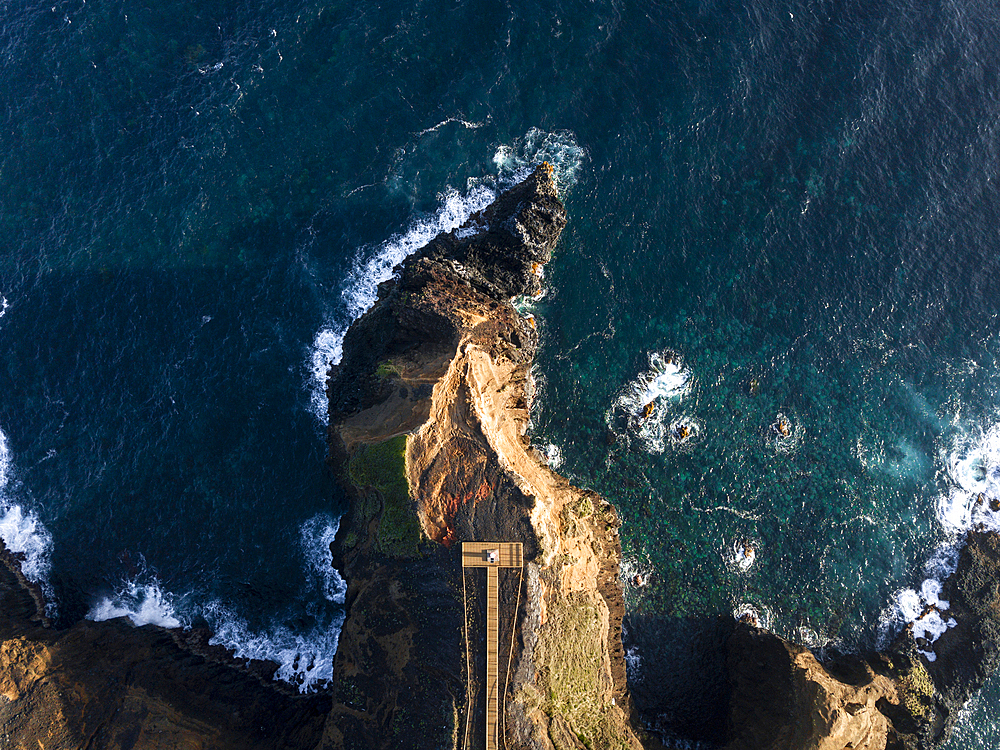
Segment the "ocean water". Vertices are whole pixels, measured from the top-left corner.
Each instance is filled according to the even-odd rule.
[[[0,534],[51,593],[60,621],[128,615],[138,622],[209,624],[238,655],[275,658],[280,676],[307,690],[323,686],[343,616],[344,582],[329,571],[327,546],[345,506],[324,470],[323,372],[339,355],[344,330],[369,304],[394,263],[439,231],[455,227],[538,158],[553,161],[571,218],[539,298],[520,305],[541,327],[533,440],[562,472],[609,497],[622,512],[627,607],[666,619],[751,610],[776,630],[817,647],[867,648],[890,636],[936,588],[962,528],[997,521],[978,497],[1000,494],[997,226],[1000,110],[1000,12],[988,2],[654,2],[399,3],[168,1],[145,7],[73,1],[0,4],[0,353]],[[954,747],[995,747],[1000,685],[996,680],[965,711]]]

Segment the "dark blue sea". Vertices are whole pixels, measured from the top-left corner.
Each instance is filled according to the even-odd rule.
[[[323,376],[350,321],[365,311],[393,264],[438,232],[454,228],[539,159],[552,162],[571,220],[545,276],[545,296],[519,302],[542,330],[532,439],[561,472],[609,497],[623,515],[624,577],[628,612],[674,618],[752,611],[766,626],[818,649],[877,646],[936,599],[959,534],[973,523],[1000,524],[979,496],[1000,497],[1000,80],[1000,8],[989,2],[474,2],[350,3],[316,0],[109,2],[0,0],[0,534],[50,594],[52,614],[62,623],[127,615],[137,622],[210,626],[240,656],[274,658],[281,678],[312,691],[328,680],[343,612],[344,583],[330,568],[329,544],[345,505],[324,468]],[[951,748],[994,748],[1000,741],[1000,679],[993,679],[964,713]],[[945,615],[916,623],[932,639],[950,624]],[[631,653],[630,678],[642,681],[643,653]]]

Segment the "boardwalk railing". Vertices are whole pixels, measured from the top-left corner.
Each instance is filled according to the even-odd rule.
[[[521,542],[463,542],[462,547],[463,581],[466,568],[486,567],[487,576],[486,599],[486,679],[485,683],[486,705],[486,750],[499,750],[499,738],[498,725],[502,710],[498,671],[499,649],[499,568],[523,568],[523,551]],[[468,629],[468,618],[466,615],[466,647],[469,648]],[[472,674],[468,674],[469,692],[471,697]],[[468,735],[468,718],[466,724],[466,739]]]

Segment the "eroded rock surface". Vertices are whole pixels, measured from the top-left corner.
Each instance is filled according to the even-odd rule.
[[[567,219],[548,168],[544,165],[460,229],[438,237],[399,267],[397,278],[381,285],[378,303],[346,334],[343,363],[332,372],[329,385],[331,454],[352,495],[352,510],[343,523],[334,549],[348,580],[348,613],[335,663],[334,707],[324,739],[334,748],[476,747],[484,745],[481,646],[483,592],[474,571],[463,575],[459,560],[460,542],[479,540],[521,541],[524,546],[526,569],[501,578],[501,663],[508,663],[504,734],[512,748],[640,747],[629,721],[620,630],[622,603],[617,577],[620,554],[615,509],[593,493],[582,491],[551,471],[525,438],[531,392],[530,367],[538,339],[531,320],[516,313],[511,298],[537,292],[541,267],[547,261]],[[469,611],[470,661],[467,665],[463,624]]]
[[[919,649],[909,628],[904,628],[886,652],[860,656],[843,655],[829,664],[820,664],[810,651],[749,625],[736,624],[725,646],[731,693],[726,750],[885,750],[931,750],[945,742],[962,706],[1000,665],[1000,534],[976,530],[968,535],[960,553],[957,571],[944,582],[941,598],[948,619],[956,621],[932,645],[931,658]]]
[[[62,631],[46,627],[39,600],[32,597],[12,556],[6,555],[0,569],[0,746],[14,750],[139,750],[281,748],[311,750],[317,745],[330,701],[326,695],[299,696],[291,689],[268,679],[274,668],[250,672],[231,660],[224,650],[205,646],[206,635],[147,626],[139,628],[124,619],[97,623],[84,621]]]
[[[954,618],[955,626],[946,630],[932,645],[933,662],[917,652],[911,635],[904,631],[887,656],[892,660],[915,665],[907,680],[913,687],[909,703],[922,748],[929,748],[941,744],[946,740],[962,706],[1000,666],[1000,534],[990,531],[972,531],[967,536],[959,557],[957,569],[944,583],[941,598],[950,604],[944,614],[949,619]]]
[[[845,660],[835,676],[806,648],[788,642],[772,634],[741,623],[736,626],[728,641],[728,662],[732,683],[727,750],[844,750],[884,750],[896,731],[882,708],[887,705],[898,706],[900,700],[896,681],[889,676],[877,673],[862,659]]]

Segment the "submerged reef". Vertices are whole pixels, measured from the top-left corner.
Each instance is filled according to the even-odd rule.
[[[532,319],[516,312],[514,301],[540,292],[541,266],[548,261],[568,219],[547,165],[542,165],[455,231],[440,235],[397,267],[394,278],[380,285],[378,301],[345,335],[343,358],[329,376],[329,463],[351,500],[332,546],[334,563],[347,579],[346,613],[329,687],[309,696],[272,679],[276,664],[236,661],[203,630],[132,625],[126,618],[55,628],[45,616],[44,593],[21,574],[19,558],[0,547],[0,722],[4,747],[31,749],[264,748],[306,750],[432,750],[492,747],[532,750],[653,750],[677,746],[742,750],[928,750],[945,741],[961,707],[1000,663],[1000,534],[973,530],[964,541],[954,574],[925,596],[926,610],[882,652],[824,657],[748,622],[725,618],[662,620],[639,614],[625,620],[620,575],[619,517],[611,503],[556,474],[527,438],[532,387],[530,369],[539,339]],[[485,576],[480,567],[463,567],[462,543],[474,541],[519,543],[524,564]],[[486,657],[487,622],[496,622],[496,693],[487,696],[492,657]],[[490,610],[487,580],[495,581],[498,609]],[[499,708],[494,731],[489,707],[494,697]]]

